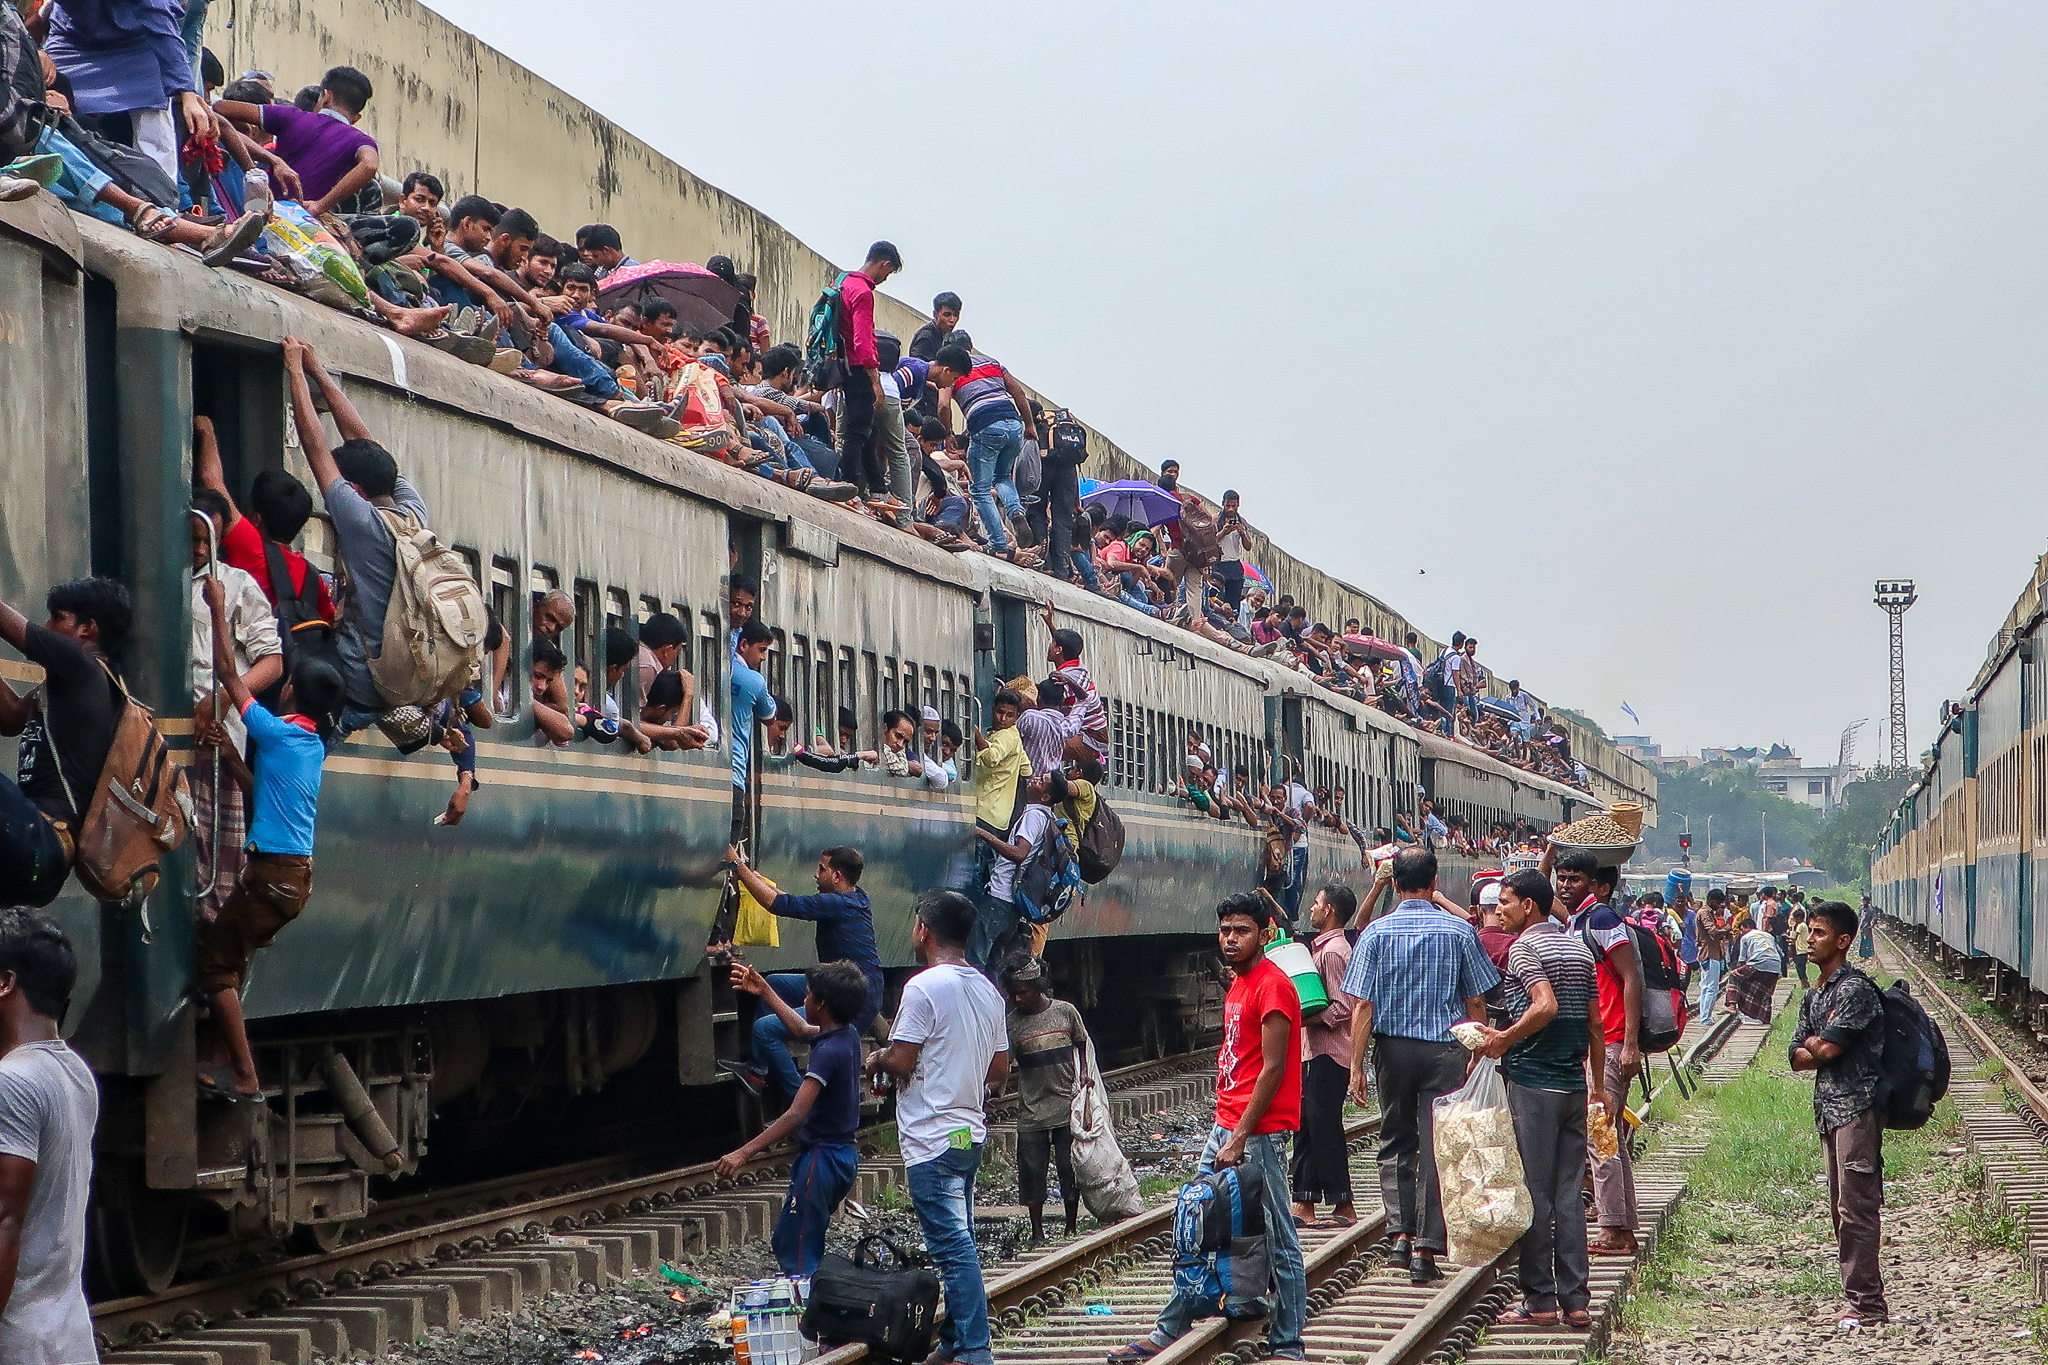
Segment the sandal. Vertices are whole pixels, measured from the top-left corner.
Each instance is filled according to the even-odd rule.
[[[195,1078],[198,1091],[202,1098],[212,1098],[244,1103],[261,1104],[264,1098],[261,1090],[249,1093],[241,1092],[236,1086],[232,1067],[222,1063],[204,1063],[196,1067]]]
[[[1556,1327],[1560,1322],[1559,1314],[1553,1311],[1532,1312],[1522,1305],[1517,1305],[1500,1313],[1494,1321],[1499,1326],[1540,1327]]]
[[[149,239],[161,241],[177,222],[175,215],[170,214],[156,205],[145,200],[138,203],[127,215],[127,225],[139,235]]]
[[[1106,1360],[1114,1365],[1127,1365],[1131,1362],[1140,1362],[1148,1360],[1157,1355],[1162,1348],[1152,1345],[1148,1339],[1139,1339],[1128,1343],[1124,1346],[1107,1354]]]
[[[1588,1331],[1592,1325],[1592,1320],[1589,1311],[1585,1309],[1578,1309],[1566,1312],[1563,1317],[1563,1325],[1573,1330]]]

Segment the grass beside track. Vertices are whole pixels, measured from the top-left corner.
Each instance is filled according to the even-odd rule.
[[[1706,1140],[1708,1150],[1691,1166],[1689,1191],[1653,1256],[1643,1263],[1610,1349],[1611,1362],[1634,1362],[1664,1358],[1654,1347],[1695,1343],[1725,1331],[1770,1327],[1827,1314],[1840,1302],[1836,1251],[1828,1215],[1825,1169],[1813,1118],[1811,1075],[1790,1072],[1785,1056],[1798,1015],[1796,990],[1791,1004],[1779,1013],[1757,1063],[1716,1089],[1665,1110],[1658,1141]],[[1884,1135],[1888,1243],[1901,1211],[1936,1200],[1946,1209],[1933,1231],[1944,1255],[1973,1258],[1977,1252],[2018,1252],[2021,1231],[2012,1218],[1994,1215],[1981,1200],[1982,1165],[1957,1153],[1963,1144],[1961,1118],[1952,1100],[1944,1099],[1924,1129]],[[2023,1269],[1997,1285],[2022,1304],[2032,1297]],[[1873,972],[1880,985],[1890,985],[1892,973]]]

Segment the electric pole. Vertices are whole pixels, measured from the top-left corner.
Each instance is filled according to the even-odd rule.
[[[1893,770],[1903,772],[1908,767],[1911,755],[1908,740],[1905,687],[1903,632],[1903,615],[1917,600],[1914,581],[1910,580],[1881,580],[1876,583],[1874,601],[1887,614],[1889,621],[1889,659],[1891,756]]]
[[[1767,812],[1759,811],[1760,825],[1760,836],[1762,841],[1761,864],[1760,871],[1767,875],[1769,871],[1767,825]]]

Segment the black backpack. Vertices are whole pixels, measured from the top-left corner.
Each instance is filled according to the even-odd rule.
[[[1937,1103],[1947,1092],[1951,1072],[1949,1051],[1941,1029],[1912,995],[1903,978],[1882,994],[1884,1042],[1875,1104],[1886,1129],[1911,1130],[1923,1127]]]
[[[1086,428],[1064,410],[1052,413],[1049,444],[1042,454],[1042,461],[1047,465],[1078,467],[1088,459]]]
[[[1075,854],[1082,880],[1091,885],[1100,883],[1119,865],[1124,850],[1125,830],[1120,819],[1098,791],[1095,807],[1085,825],[1078,819],[1077,804],[1070,800],[1066,805],[1070,826],[1076,831]]]
[[[40,106],[33,117],[42,126],[70,141],[120,188],[173,213],[177,212],[180,197],[177,184],[152,158],[133,147],[113,142],[85,128],[70,114]]]
[[[276,543],[264,540],[265,564],[285,662],[284,676],[259,699],[275,712],[284,686],[304,659],[324,661],[340,672],[337,635],[334,627],[319,614],[318,597],[320,580],[317,569],[308,561],[301,586],[295,592],[284,553]]]
[[[938,1276],[928,1269],[914,1267],[904,1249],[877,1234],[863,1237],[850,1258],[833,1253],[823,1257],[814,1275],[800,1326],[804,1334],[822,1342],[862,1342],[877,1356],[901,1362],[920,1362],[931,1352],[941,1285]],[[895,1260],[895,1269],[863,1262],[871,1247],[885,1248]]]

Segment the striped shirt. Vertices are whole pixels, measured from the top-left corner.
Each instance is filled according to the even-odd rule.
[[[1594,959],[1580,934],[1569,932],[1555,920],[1547,919],[1525,928],[1509,948],[1505,990],[1507,1010],[1516,1020],[1530,1008],[1535,984],[1546,981],[1555,993],[1559,1013],[1546,1027],[1512,1045],[1503,1058],[1503,1070],[1510,1081],[1527,1087],[1560,1091],[1585,1090],[1583,1069],[1590,1042],[1589,1008],[1597,990]]]
[[[1367,927],[1355,946],[1343,985],[1344,994],[1373,1006],[1373,1034],[1440,1042],[1451,1042],[1450,1026],[1467,1018],[1465,1000],[1481,997],[1500,980],[1500,974],[1487,957],[1473,928],[1427,900],[1410,899]]]
[[[1003,420],[1020,420],[1020,415],[1008,391],[1003,367],[985,355],[973,353],[973,368],[966,375],[956,380],[952,387],[952,400],[964,413],[968,433],[974,433],[995,422]]]

